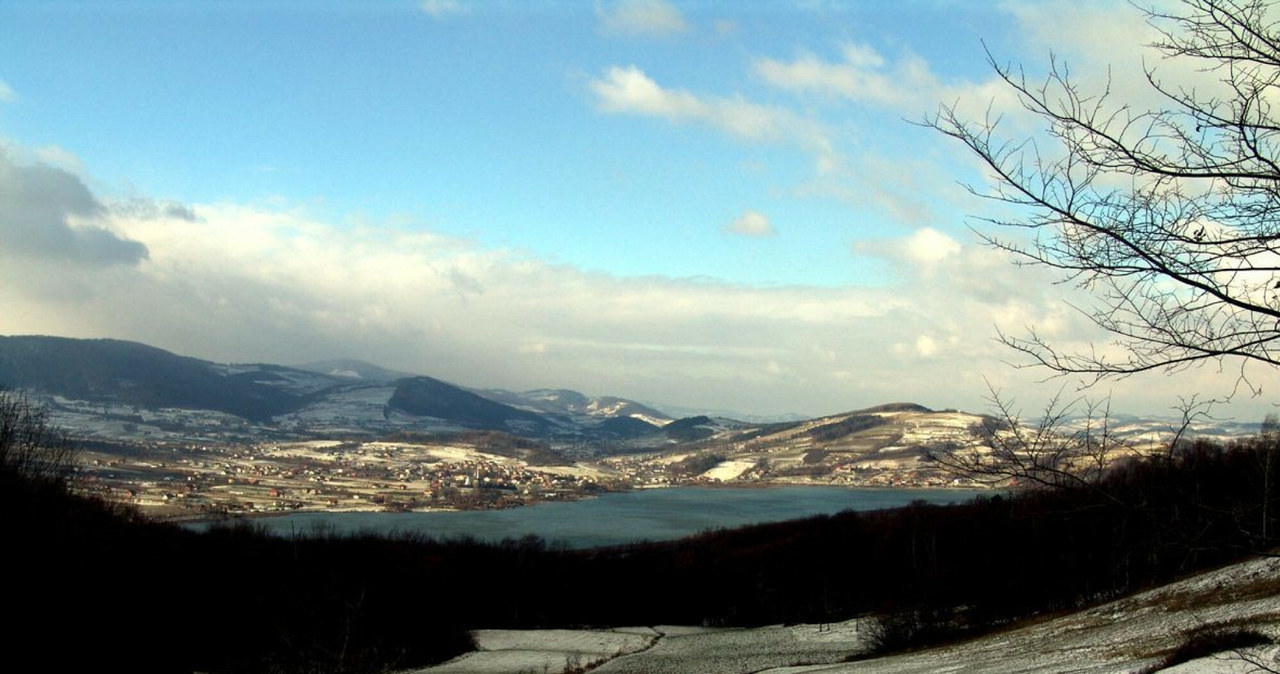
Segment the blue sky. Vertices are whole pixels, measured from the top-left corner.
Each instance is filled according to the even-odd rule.
[[[914,124],[946,101],[976,114],[1013,102],[993,81],[982,44],[1000,59],[1042,68],[1051,52],[1073,59],[1086,81],[1118,66],[1117,87],[1136,86],[1145,22],[1125,3],[845,2],[500,2],[17,2],[0,4],[0,136],[9,178],[50,182],[48,236],[12,233],[0,290],[1,332],[123,337],[218,361],[297,361],[350,356],[472,385],[524,388],[562,386],[689,407],[724,408],[757,414],[835,412],[897,399],[976,410],[989,382],[1037,397],[1045,388],[1002,362],[1013,357],[992,341],[996,328],[1056,330],[1067,344],[1098,339],[1070,311],[1048,277],[1015,269],[975,243],[966,218],[988,208],[959,185],[983,181],[973,161],[938,133]],[[1161,410],[1177,397],[1124,381],[1111,389],[1121,409]],[[1170,390],[1196,391],[1223,376],[1199,370]]]
[[[434,17],[414,3],[135,3],[21,3],[7,11],[0,59],[15,66],[4,77],[22,101],[3,110],[6,134],[36,145],[55,144],[75,153],[109,194],[135,190],[185,202],[288,200],[335,220],[357,213],[376,220],[402,218],[415,225],[610,273],[703,276],[754,284],[840,284],[873,281],[884,271],[874,264],[850,265],[848,245],[857,238],[901,235],[903,225],[873,203],[852,210],[847,200],[803,194],[818,179],[813,152],[786,136],[749,138],[696,119],[677,121],[602,110],[595,87],[615,68],[633,69],[662,87],[702,97],[805,113],[793,95],[772,86],[754,71],[760,59],[791,60],[804,53],[835,58],[847,44],[864,44],[892,55],[906,50],[938,56],[940,77],[981,78],[986,74],[977,41],[1004,36],[1009,17],[948,4],[853,3],[848,9],[799,10],[784,3],[745,3],[743,9],[697,3],[681,14],[682,26],[668,31],[610,28],[626,8],[588,3],[478,2]],[[894,117],[920,118],[932,108],[863,111],[831,101],[812,102],[835,155],[856,152],[939,154],[936,135]],[[749,209],[767,216],[777,234],[767,247],[724,236],[722,230]],[[856,192],[856,176],[842,186]]]

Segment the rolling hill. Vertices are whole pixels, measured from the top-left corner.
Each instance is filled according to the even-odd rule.
[[[467,431],[494,431],[547,442],[580,459],[618,457],[656,474],[695,470],[707,480],[758,480],[830,484],[892,484],[918,470],[917,478],[931,480],[922,461],[924,448],[938,441],[971,439],[970,428],[984,420],[984,416],[949,410],[937,411],[909,402],[887,404],[820,418],[778,422],[754,422],[704,414],[675,419],[650,406],[618,397],[592,397],[567,389],[536,389],[522,392],[464,387],[427,376],[408,375],[356,360],[325,361],[298,368],[267,364],[222,364],[179,355],[140,343],[119,340],[0,335],[0,387],[24,389],[48,406],[56,424],[80,436],[105,439],[235,441],[287,438],[377,437],[402,432],[440,434]],[[1168,431],[1168,422],[1124,417],[1112,430],[1136,438],[1158,436]],[[1199,425],[1192,430],[1199,435],[1230,437],[1256,431],[1256,425]]]

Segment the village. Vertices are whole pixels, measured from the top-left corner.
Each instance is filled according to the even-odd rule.
[[[572,466],[532,468],[519,461],[449,445],[426,446],[371,442],[312,441],[307,442],[222,446],[217,445],[149,446],[131,455],[88,451],[79,470],[79,483],[85,492],[141,507],[146,513],[163,518],[198,519],[240,514],[261,514],[305,510],[380,510],[475,509],[511,507],[544,500],[572,499],[622,486],[600,471]]]
[[[516,507],[546,501],[575,500],[604,492],[686,485],[723,485],[814,484],[859,487],[955,487],[954,478],[929,467],[913,463],[902,467],[842,465],[829,470],[798,471],[771,467],[769,461],[724,460],[716,454],[646,454],[589,461],[540,463],[516,456],[503,456],[464,442],[417,443],[315,440],[245,444],[131,443],[126,451],[93,446],[82,453],[76,482],[84,492],[139,507],[150,516],[167,519],[203,519],[300,511],[385,511],[472,510]]]

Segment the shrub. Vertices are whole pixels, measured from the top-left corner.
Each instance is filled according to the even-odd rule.
[[[1168,654],[1157,664],[1146,670],[1152,672],[1159,671],[1183,663],[1228,652],[1239,655],[1242,650],[1272,644],[1274,640],[1254,629],[1213,625],[1205,625],[1190,631],[1184,636],[1181,644]],[[1276,672],[1276,669],[1261,667],[1258,671]]]

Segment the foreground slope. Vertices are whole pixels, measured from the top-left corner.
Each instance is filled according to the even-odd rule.
[[[433,674],[480,674],[522,671],[562,671],[566,663],[599,664],[592,670],[604,674],[645,674],[661,672],[688,672],[694,674],[735,674],[746,671],[779,674],[901,674],[919,672],[988,672],[992,673],[1057,672],[1128,673],[1154,667],[1201,626],[1245,627],[1280,639],[1280,558],[1261,558],[1226,567],[1089,609],[949,646],[885,657],[843,662],[846,657],[866,652],[870,623],[864,619],[835,624],[775,626],[753,629],[714,629],[662,626],[610,630],[548,631],[481,630],[473,633],[480,650],[445,664],[415,671]],[[1241,656],[1257,659],[1275,669],[1280,667],[1280,648],[1274,644],[1202,657],[1175,668],[1180,672],[1232,672],[1267,671],[1249,665]]]
[[[1116,673],[1141,671],[1159,667],[1164,657],[1184,643],[1187,637],[1205,626],[1254,629],[1270,637],[1272,645],[1217,653],[1176,667],[1178,672],[1234,672],[1267,671],[1246,663],[1245,656],[1268,664],[1273,672],[1280,667],[1280,574],[1280,559],[1270,557],[1233,565],[1084,611],[948,647],[840,665],[778,669],[775,673],[821,672],[825,674],[892,674],[929,671],[1010,673],[1031,672],[1077,672]]]

